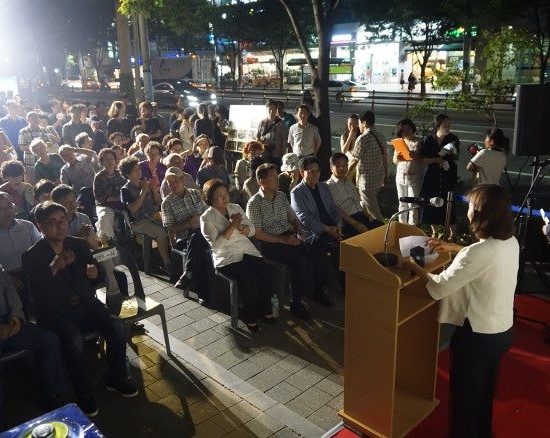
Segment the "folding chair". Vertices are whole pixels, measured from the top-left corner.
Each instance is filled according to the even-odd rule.
[[[170,357],[171,352],[164,306],[152,299],[145,296],[145,294],[137,266],[129,252],[121,248],[112,247],[114,248],[103,248],[94,252],[93,256],[105,272],[106,302],[107,308],[115,315],[119,316],[126,325],[131,325],[136,322],[154,315],[160,315],[164,335],[166,351]],[[123,266],[127,268],[133,280],[134,292],[134,296],[124,297],[120,290],[114,274],[114,269],[119,266]]]

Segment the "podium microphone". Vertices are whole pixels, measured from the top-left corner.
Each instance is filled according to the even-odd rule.
[[[392,223],[399,214],[419,208],[422,206],[428,205],[436,207],[442,207],[444,203],[443,199],[439,197],[435,197],[428,199],[417,197],[399,197],[400,202],[405,202],[413,204],[419,204],[412,207],[401,210],[394,214],[390,219],[387,226],[384,239],[384,251],[379,253],[375,253],[374,256],[379,263],[383,266],[387,266],[388,267],[397,265],[398,261],[398,255],[388,252],[388,235]]]
[[[417,197],[399,197],[399,201],[406,203],[415,204],[422,206],[427,206],[440,207],[444,205],[444,199],[440,197],[425,198]]]

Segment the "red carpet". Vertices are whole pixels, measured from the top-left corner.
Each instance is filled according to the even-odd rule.
[[[526,321],[517,316],[522,316],[550,324],[550,301],[527,295],[517,295],[516,300],[516,318],[514,324],[514,336],[512,348],[505,355],[502,361],[494,407],[494,430],[496,438],[538,437],[550,437],[550,345],[544,342],[544,335],[542,325]],[[436,393],[440,403],[433,413],[420,424],[409,434],[407,438],[437,438],[447,436],[449,420],[449,349],[439,354],[438,376]],[[334,436],[340,438],[354,438],[358,435],[344,428]]]

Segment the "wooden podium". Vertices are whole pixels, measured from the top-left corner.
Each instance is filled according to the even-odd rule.
[[[385,225],[341,242],[340,268],[346,272],[344,389],[344,406],[340,414],[347,425],[370,436],[381,437],[402,437],[410,431],[434,409],[438,402],[435,398],[435,389],[439,334],[439,325],[437,321],[437,303],[430,298],[424,285],[420,283],[419,277],[397,267],[382,267],[372,255],[383,250]],[[422,230],[410,225],[393,222],[388,237],[388,251],[400,255],[398,238],[412,235],[425,235]],[[439,254],[438,259],[424,268],[431,272],[438,271],[450,261],[450,254]]]

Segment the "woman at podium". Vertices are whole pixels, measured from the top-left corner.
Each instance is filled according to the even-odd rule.
[[[450,266],[438,275],[428,273],[411,259],[404,260],[403,267],[411,269],[425,281],[428,292],[433,299],[441,301],[439,311],[439,322],[453,324],[457,327],[451,341],[451,380],[452,404],[451,437],[492,437],[492,404],[498,369],[502,355],[510,346],[512,337],[513,307],[519,260],[519,246],[514,234],[514,224],[507,194],[500,186],[486,184],[474,188],[469,195],[468,217],[472,233],[479,241],[467,247],[434,239],[427,241],[429,245],[439,252],[453,252],[457,254]]]

